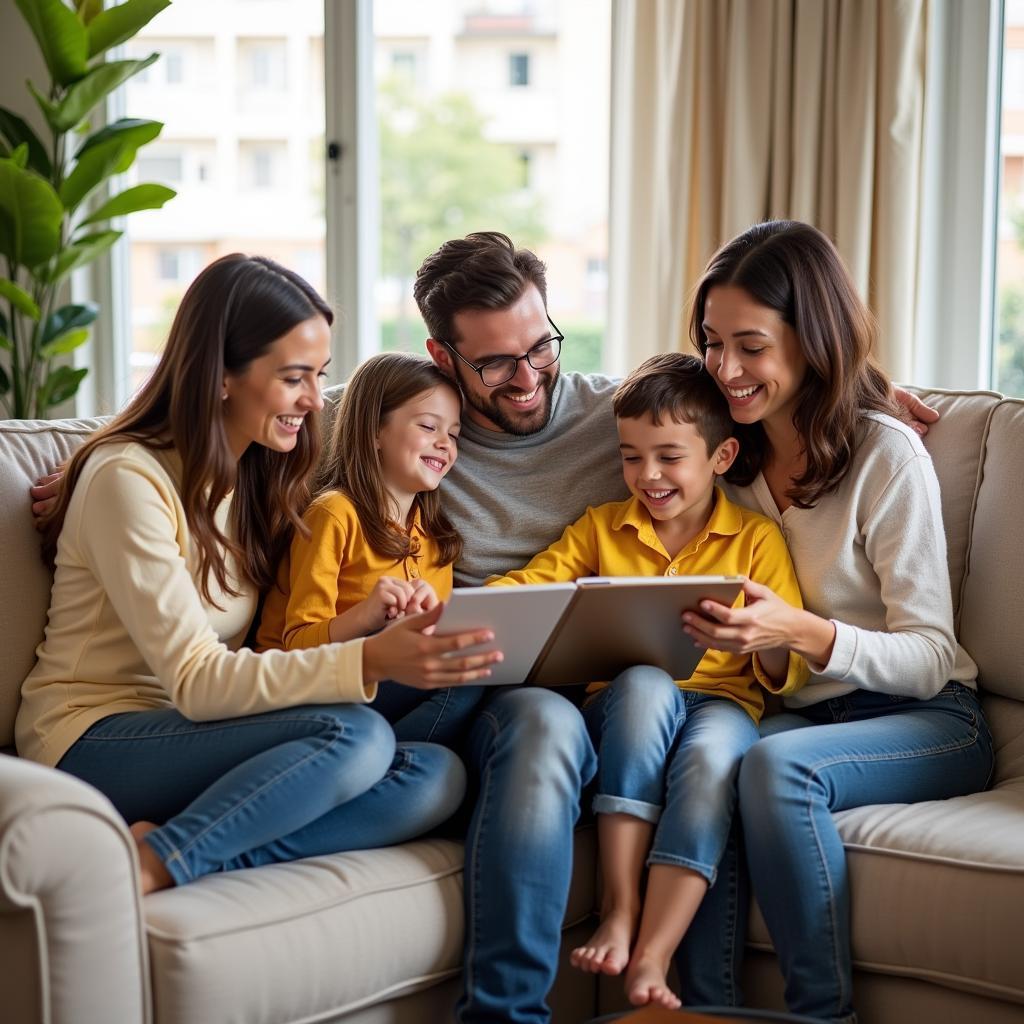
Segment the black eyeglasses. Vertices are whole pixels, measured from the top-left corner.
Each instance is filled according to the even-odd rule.
[[[442,342],[455,356],[478,373],[484,385],[491,388],[499,386],[515,376],[520,361],[526,360],[533,369],[538,370],[550,366],[559,359],[561,343],[565,339],[549,316],[547,320],[555,332],[554,336],[536,344],[527,352],[519,357],[503,356],[490,359],[479,365],[472,363],[458,352],[454,345],[448,342]]]

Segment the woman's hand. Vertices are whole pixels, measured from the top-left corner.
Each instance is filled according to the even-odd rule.
[[[835,637],[835,628],[832,622],[807,611],[791,606],[767,586],[746,579],[743,585],[746,605],[735,609],[713,601],[701,602],[701,615],[690,612],[683,612],[683,629],[699,646],[742,654],[784,648],[803,656],[811,664],[826,665],[830,657]]]
[[[494,640],[491,630],[479,630],[443,636],[429,635],[427,631],[436,625],[444,606],[439,602],[433,609],[417,615],[404,617],[381,632],[365,640],[363,647],[363,662],[364,680],[369,683],[391,679],[419,689],[434,689],[469,683],[491,675],[488,666],[504,659],[500,651],[492,651],[473,655],[455,656],[454,652]]]

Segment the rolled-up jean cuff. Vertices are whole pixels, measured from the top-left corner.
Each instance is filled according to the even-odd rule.
[[[717,866],[711,866],[691,859],[670,854],[662,853],[652,850],[647,859],[646,866],[659,865],[682,867],[692,870],[706,879],[709,887],[714,885],[717,877]]]
[[[151,832],[142,839],[153,849],[174,881],[176,886],[192,881],[193,877],[179,851],[168,843],[156,832]]]
[[[593,800],[592,809],[595,814],[609,814],[614,813],[630,815],[655,825],[659,820],[663,810],[662,806],[627,798],[603,794],[596,794]]]

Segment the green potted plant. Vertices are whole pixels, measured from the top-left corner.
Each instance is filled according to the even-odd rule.
[[[89,118],[113,90],[159,58],[156,53],[140,60],[104,61],[105,52],[131,38],[171,0],[130,0],[104,10],[103,0],[74,0],[72,7],[61,0],[14,0],[41,50],[51,80],[44,91],[28,81],[27,88],[42,112],[49,133],[41,139],[20,115],[0,106],[0,400],[7,414],[16,418],[40,417],[75,394],[88,369],[69,366],[62,358],[83,344],[99,311],[94,303],[57,305],[71,271],[90,263],[114,244],[123,232],[111,229],[110,219],[145,209],[160,208],[176,193],[160,184],[140,184],[97,201],[97,189],[132,166],[139,148],[156,138],[164,125],[157,121],[125,118],[94,130]]]

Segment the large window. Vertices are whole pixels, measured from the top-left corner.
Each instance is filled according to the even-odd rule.
[[[1004,13],[1003,57],[1002,65],[999,217],[997,234],[996,291],[996,339],[993,366],[994,386],[1001,392],[1024,397],[1024,0],[1007,0]]]
[[[609,131],[610,0],[376,0],[358,5],[374,24],[353,50],[350,20],[325,41],[324,0],[176,0],[127,46],[127,57],[159,51],[163,58],[122,90],[116,115],[152,117],[166,123],[160,139],[142,151],[130,181],[163,181],[179,193],[164,209],[130,217],[117,279],[120,293],[113,404],[121,405],[155,365],[177,304],[196,273],[217,256],[234,251],[268,254],[302,273],[340,309],[336,375],[349,371],[356,355],[384,348],[422,351],[425,331],[412,298],[412,278],[423,257],[447,239],[478,230],[500,230],[537,251],[549,267],[549,307],[566,336],[562,363],[567,369],[600,370],[606,319]],[[354,56],[373,70],[356,89],[335,87],[334,104],[375,113],[376,130],[338,148],[342,163],[370,153],[374,216],[329,268],[327,236],[343,237],[348,198],[342,198],[330,224],[325,212],[336,194],[325,175],[325,75]],[[354,278],[353,264],[381,269],[353,294],[342,293]]]
[[[129,81],[118,100],[125,114],[162,120],[165,126],[158,141],[143,149],[130,173],[133,181],[165,182],[179,193],[165,208],[128,217],[121,299],[115,321],[123,326],[114,384],[114,402],[121,405],[151,370],[165,341],[173,313],[185,289],[202,267],[220,255],[235,251],[266,254],[298,270],[322,291],[325,286],[323,0],[215,0],[176,0],[127,46],[129,57],[159,51],[163,56],[143,75]]]
[[[423,257],[447,239],[480,230],[499,230],[538,252],[548,265],[549,308],[566,337],[562,362],[565,369],[600,370],[606,319],[607,278],[610,60],[610,0],[432,0],[431,4],[408,0],[376,0],[373,4],[377,133],[379,141],[380,251],[376,304],[381,347],[422,351],[425,330],[412,301],[412,279]]]

